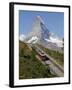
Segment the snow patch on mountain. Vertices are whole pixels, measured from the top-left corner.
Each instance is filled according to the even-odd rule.
[[[63,47],[63,42],[57,38],[54,38],[50,37],[50,39],[44,39],[48,42],[54,43],[59,47]]]
[[[34,36],[30,38],[27,42],[28,43],[36,43],[38,41],[38,37],[36,36]]]

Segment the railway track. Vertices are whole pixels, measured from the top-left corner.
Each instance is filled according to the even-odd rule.
[[[56,63],[54,59],[47,54],[46,55],[46,51],[45,53],[42,49],[35,45],[34,48],[39,55],[40,52],[43,53],[46,57],[47,58],[49,59],[47,60],[48,59],[44,60],[41,62],[45,62],[43,63],[47,65],[48,63],[51,73],[52,73],[58,76],[59,77],[63,77],[64,75],[64,70],[57,62]]]

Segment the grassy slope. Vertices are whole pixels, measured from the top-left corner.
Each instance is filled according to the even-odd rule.
[[[42,50],[43,50],[49,55],[54,58],[55,61],[63,67],[64,67],[64,53],[61,53],[58,51],[51,50],[47,48],[42,47],[44,46],[38,45]]]
[[[55,75],[52,75],[46,66],[44,65],[35,57],[36,53],[34,50],[30,50],[26,44],[20,41],[19,44],[19,79],[25,79],[38,78],[44,78],[51,77],[55,77]]]

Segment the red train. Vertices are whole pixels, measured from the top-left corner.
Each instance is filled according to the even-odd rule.
[[[38,52],[38,56],[44,61],[48,61],[50,59],[42,52]]]

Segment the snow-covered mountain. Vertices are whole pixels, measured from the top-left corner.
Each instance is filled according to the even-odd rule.
[[[26,42],[28,43],[32,43],[33,44],[38,43],[46,47],[50,48],[54,47],[52,48],[59,48],[63,47],[63,42],[61,38],[56,35],[52,32],[50,32],[44,22],[40,16],[37,16],[35,19],[34,23],[33,21],[32,32],[29,33],[26,38]]]

